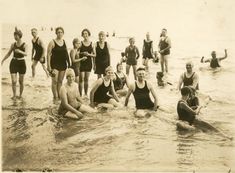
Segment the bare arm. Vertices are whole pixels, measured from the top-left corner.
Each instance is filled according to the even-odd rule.
[[[46,51],[45,45],[44,44],[41,39],[37,40],[39,41],[39,45],[41,45],[42,49],[42,57],[41,55],[40,59],[44,57],[45,57]]]
[[[33,60],[34,53],[34,49],[33,44],[32,42],[32,49],[31,60]]]
[[[193,88],[197,89],[196,88],[197,86],[199,81],[199,77],[196,72],[193,77],[193,85],[192,83]]]
[[[129,98],[132,93],[134,90],[134,85],[131,85],[128,90],[128,93],[127,93],[124,106],[127,106],[129,101]]]
[[[195,115],[198,113],[192,109],[185,103],[181,102],[180,105],[181,108],[185,110],[191,114]]]
[[[204,60],[204,56],[202,56],[201,61],[201,63],[207,63],[211,61],[211,59],[208,59]]]
[[[47,51],[47,67],[49,72],[51,72],[52,68],[51,70],[51,63],[52,49],[53,49],[55,45],[53,41],[51,41],[48,46]]]
[[[138,48],[136,46],[136,52],[137,54],[136,59],[138,59],[140,55],[139,52]]]
[[[183,78],[184,72],[180,77],[178,85],[178,89],[180,92],[183,82]]]
[[[127,75],[125,74],[124,74],[126,82],[127,87],[129,88],[130,86],[129,79]]]
[[[225,49],[224,52],[225,52],[225,56],[223,57],[218,58],[220,62],[222,60],[223,60],[227,58],[227,49]]]
[[[28,51],[28,47],[27,44],[24,44],[24,49],[26,50],[23,51],[19,49],[15,49],[15,52],[19,53],[25,56],[27,56]]]
[[[143,42],[142,54],[142,56],[144,56],[145,48],[145,46]]]
[[[90,103],[91,107],[94,107],[94,94],[98,88],[102,83],[102,78],[101,78],[97,80],[94,85],[90,92]]]
[[[159,106],[158,105],[158,99],[155,91],[150,83],[147,83],[147,85],[154,99],[154,110],[156,111],[157,110]]]
[[[1,64],[3,64],[6,59],[10,57],[8,56],[10,56],[12,52],[14,47],[14,43],[13,43],[10,48],[9,50],[5,56],[2,60]]]

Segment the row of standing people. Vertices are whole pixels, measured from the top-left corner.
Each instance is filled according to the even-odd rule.
[[[77,38],[73,40],[73,48],[70,52],[70,56],[65,42],[63,38],[64,30],[62,27],[55,28],[56,38],[51,41],[48,46],[47,51],[43,42],[39,37],[36,28],[31,29],[31,33],[33,37],[32,42],[33,47],[32,48],[32,77],[35,77],[36,71],[36,65],[40,62],[47,76],[52,76],[52,92],[55,100],[59,98],[59,91],[63,82],[66,68],[71,66],[74,69],[76,77],[76,82],[79,83],[79,91],[82,96],[83,88],[86,97],[88,93],[89,81],[90,72],[93,68],[99,79],[104,73],[104,69],[110,65],[110,46],[105,40],[105,32],[99,32],[99,41],[93,45],[89,38],[91,34],[88,29],[84,29],[81,34],[84,40],[80,42]],[[10,64],[10,70],[12,82],[13,98],[17,98],[16,93],[17,73],[19,73],[20,92],[18,97],[21,98],[24,87],[24,76],[26,72],[26,65],[25,58],[28,53],[28,45],[22,41],[23,34],[19,29],[15,28],[14,37],[16,42],[12,44],[9,50],[3,59],[2,64],[11,54],[13,51],[13,57]],[[139,53],[138,49],[135,45],[134,37],[129,40],[131,45],[127,47],[125,51],[125,59],[127,60],[126,67],[126,74],[129,75],[129,70],[132,65],[133,68],[134,76],[136,80],[136,70],[137,60],[139,57]],[[154,57],[153,52],[153,48],[149,33],[147,33],[143,46],[143,64],[148,70],[148,60]],[[164,62],[165,54],[169,55],[170,44],[170,40],[166,35],[166,29],[163,29],[161,35],[163,37],[159,43],[159,51],[161,55],[161,62]],[[47,59],[47,69],[45,64]],[[121,77],[124,76],[120,73]],[[162,69],[164,68],[162,64]]]

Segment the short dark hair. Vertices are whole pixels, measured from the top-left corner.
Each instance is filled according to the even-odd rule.
[[[123,64],[119,62],[118,64],[117,62],[116,69],[121,65]]]
[[[83,35],[83,34],[85,31],[88,32],[88,35],[91,36],[91,32],[86,28],[82,30],[81,35],[82,37]]]
[[[191,91],[190,90],[188,87],[183,87],[181,90],[181,94],[182,96],[186,96],[190,94]]]
[[[144,67],[140,67],[139,68],[138,67],[136,71],[138,71],[136,72],[143,70],[145,71],[145,68]]]
[[[57,27],[55,30],[56,35],[59,29],[60,30],[64,33],[64,29],[61,27]]]

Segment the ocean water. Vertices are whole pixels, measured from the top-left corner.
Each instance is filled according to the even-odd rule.
[[[150,63],[150,72],[147,77],[152,83],[156,91],[161,109],[152,113],[150,118],[140,119],[134,118],[134,103],[133,96],[131,96],[128,109],[113,110],[96,114],[89,114],[79,121],[70,120],[60,117],[57,113],[58,105],[53,104],[52,95],[50,88],[51,80],[47,78],[40,64],[37,65],[37,72],[35,80],[31,79],[31,69],[30,52],[27,58],[27,73],[25,77],[25,87],[22,101],[15,102],[10,99],[12,95],[9,68],[10,57],[2,67],[2,145],[2,167],[4,171],[12,171],[18,169],[26,171],[40,171],[47,168],[56,171],[191,171],[226,172],[230,169],[235,169],[235,147],[234,140],[229,140],[214,132],[209,131],[185,132],[176,130],[176,122],[177,118],[176,107],[180,94],[176,89],[180,74],[185,71],[185,62],[190,61],[194,62],[194,70],[199,74],[200,86],[199,98],[202,105],[207,104],[199,116],[230,136],[235,137],[235,89],[233,81],[235,72],[234,47],[235,41],[227,39],[213,39],[200,41],[195,37],[183,38],[171,37],[173,47],[171,56],[169,60],[169,72],[167,79],[173,86],[157,87],[156,72],[160,70],[160,64]],[[121,57],[120,54],[128,44],[128,35],[120,35],[116,37],[106,38],[111,46],[111,62],[114,67]],[[222,62],[222,68],[218,70],[212,70],[208,68],[208,64],[203,64],[199,62],[202,55],[209,57],[212,50],[216,50],[219,56],[223,56],[223,51],[226,47],[228,51],[228,58]],[[14,40],[13,37],[14,25],[2,25],[2,53],[5,54]],[[39,34],[46,44],[56,36],[48,27],[44,31],[40,30]],[[31,51],[30,30],[31,26],[20,26],[24,34],[23,39],[28,45]],[[72,40],[81,34],[65,30],[65,39],[67,44],[70,49]],[[141,51],[144,36],[132,34],[136,39],[136,44]],[[92,73],[90,79],[90,86],[96,79],[96,75]],[[153,37],[155,48],[157,44],[157,37]],[[212,99],[208,103],[206,99],[209,95]],[[91,38],[93,42],[97,40],[95,36]],[[133,81],[132,72],[129,78]],[[143,62],[139,59],[139,66]],[[125,98],[121,98],[122,104]]]

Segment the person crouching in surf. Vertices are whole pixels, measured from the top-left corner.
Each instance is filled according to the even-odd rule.
[[[128,104],[130,95],[133,94],[137,111],[135,113],[136,116],[138,116],[138,110],[153,110],[157,111],[158,107],[158,101],[157,96],[151,84],[147,81],[145,79],[146,72],[144,67],[139,67],[137,70],[137,79],[135,82],[135,84],[130,85],[125,101],[125,106],[129,105]],[[149,94],[151,92],[152,95],[154,99],[154,104],[152,101]]]

